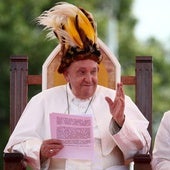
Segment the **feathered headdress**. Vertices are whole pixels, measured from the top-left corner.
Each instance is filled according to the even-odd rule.
[[[62,55],[61,63],[58,69],[58,73],[63,73],[68,66],[74,61],[78,60],[91,59],[99,63],[102,59],[100,52],[97,45],[97,36],[96,25],[94,20],[92,14],[81,8],[79,8],[71,4],[63,2],[59,2],[61,3],[57,3],[54,7],[49,10],[44,12],[37,18],[39,24],[45,26],[45,27],[49,32],[47,36],[47,37],[52,38],[57,37],[61,45],[61,49]]]

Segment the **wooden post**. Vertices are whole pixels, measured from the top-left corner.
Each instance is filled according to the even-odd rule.
[[[148,119],[149,123],[149,125],[148,130],[152,138],[152,57],[150,56],[139,56],[137,57],[136,58],[136,84],[135,88],[136,92],[136,103],[138,107],[146,118]],[[151,153],[142,154],[138,154],[134,156],[134,170],[150,170],[152,169],[151,164],[152,147],[151,145],[150,152]]]
[[[139,155],[135,155],[134,158],[134,170],[152,170],[151,161],[151,155],[149,154],[137,154]]]
[[[11,65],[10,72],[10,134],[13,131],[19,118],[20,118],[21,114],[23,111],[27,103],[28,89],[27,83],[28,69],[28,58],[25,56],[11,56],[10,59],[10,67]]]
[[[136,57],[136,103],[138,107],[144,115],[150,122],[149,127],[148,129],[151,136],[152,136],[152,57],[149,56],[145,57],[147,56],[141,57],[143,56],[140,56]]]
[[[23,154],[19,153],[4,153],[3,158],[4,156],[4,165],[3,170],[26,170],[26,161],[25,163]]]

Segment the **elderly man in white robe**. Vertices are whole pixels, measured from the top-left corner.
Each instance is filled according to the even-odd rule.
[[[150,144],[150,136],[147,130],[149,123],[134,103],[129,97],[124,95],[122,83],[117,84],[117,91],[98,85],[98,64],[100,64],[102,57],[96,40],[97,38],[96,25],[92,16],[90,13],[71,4],[65,3],[60,3],[48,11],[45,11],[38,19],[39,23],[43,25],[49,30],[58,38],[61,45],[61,50],[62,56],[61,63],[58,69],[59,73],[63,74],[68,84],[51,88],[43,91],[32,98],[27,105],[22,115],[5,148],[4,152],[20,152],[24,154],[26,162],[34,169],[65,170],[124,170],[128,169],[124,161],[131,160],[136,153],[145,153],[149,150]],[[62,141],[58,139],[51,138],[49,114],[54,112],[58,113],[80,115],[80,116],[91,115],[93,119],[94,147],[94,158],[90,160],[56,158],[55,156],[64,148]]]

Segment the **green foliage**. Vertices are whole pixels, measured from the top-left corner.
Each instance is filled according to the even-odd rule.
[[[134,61],[134,57],[137,56],[152,56],[153,58],[153,140],[154,142],[154,137],[156,132],[161,118],[163,113],[167,110],[169,110],[169,106],[170,96],[168,92],[170,89],[170,80],[169,75],[168,77],[169,71],[170,63],[168,58],[170,55],[169,51],[157,40],[152,37],[151,37],[145,42],[139,42],[134,35],[134,28],[137,23],[136,19],[131,12],[132,0],[126,1],[128,0],[121,0],[120,3],[120,8],[118,16],[119,24],[119,53],[118,51],[119,56],[119,60],[121,64],[122,68],[122,73],[125,74],[123,73],[129,74],[134,72],[134,65],[133,67]]]

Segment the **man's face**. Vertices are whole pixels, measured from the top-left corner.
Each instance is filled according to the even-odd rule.
[[[70,83],[73,94],[77,97],[83,99],[89,98],[89,97],[93,96],[94,93],[96,89],[98,81],[97,74],[98,76],[98,64],[94,61],[89,59],[87,60],[81,60],[73,62],[69,67],[64,73],[64,75],[67,81],[68,82]]]

